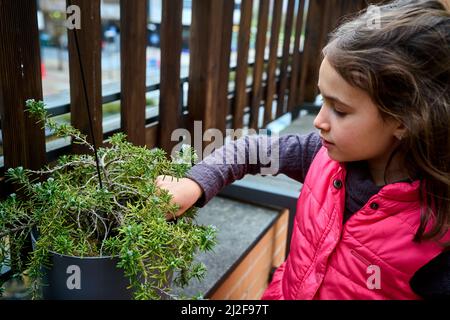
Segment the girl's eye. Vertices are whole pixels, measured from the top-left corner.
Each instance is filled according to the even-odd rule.
[[[327,102],[328,107],[332,109],[332,110],[336,115],[340,117],[343,117],[347,114],[344,112],[338,111],[336,108],[335,104],[330,102]]]
[[[326,99],[324,99],[324,103],[323,104],[327,106],[327,107],[332,109],[332,110],[338,117],[342,117],[346,116],[346,113],[337,110],[334,102],[333,101],[329,101]]]
[[[336,114],[337,115],[340,117],[344,117],[346,114],[347,113],[341,112],[339,111],[334,108],[333,109],[333,110]]]

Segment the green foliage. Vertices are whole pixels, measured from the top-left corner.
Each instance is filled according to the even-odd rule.
[[[118,256],[120,260],[118,267],[123,268],[137,299],[157,299],[170,293],[169,282],[183,286],[192,278],[202,279],[206,271],[204,265],[194,263],[194,256],[197,251],[211,250],[215,243],[215,228],[195,224],[196,208],[192,208],[175,222],[167,222],[166,215],[175,214],[177,206],[171,203],[171,196],[167,191],[159,189],[155,184],[156,177],[160,175],[183,177],[196,158],[192,148],[183,148],[177,158],[169,160],[163,150],[135,146],[127,142],[125,134],[117,133],[108,140],[109,147],[98,149],[99,164],[103,188],[99,187],[95,158],[90,155],[65,155],[59,158],[56,164],[37,171],[20,168],[9,169],[6,174],[8,179],[21,187],[19,196],[13,194],[0,203],[0,267],[12,266],[16,272],[25,273],[31,280],[31,289],[36,298],[39,291],[42,265],[49,265],[49,251],[76,256]],[[61,137],[71,136],[74,142],[84,144],[93,150],[84,135],[69,125],[59,125],[49,119],[42,102],[27,100],[27,106],[30,113]],[[40,233],[28,260],[24,260],[19,254],[33,227]]]

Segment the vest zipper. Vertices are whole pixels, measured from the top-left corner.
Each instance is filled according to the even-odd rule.
[[[351,249],[350,252],[357,258],[362,262],[367,265],[368,265],[368,266],[372,264],[373,263],[371,263],[365,258],[355,251],[356,250]]]

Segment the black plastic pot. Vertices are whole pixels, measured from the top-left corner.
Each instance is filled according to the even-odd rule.
[[[43,279],[42,296],[44,299],[61,300],[128,300],[133,298],[133,293],[132,289],[127,289],[129,282],[125,276],[123,270],[116,266],[119,260],[117,257],[79,257],[62,255],[51,251],[50,260],[51,268],[43,267]],[[32,233],[32,241],[34,245],[36,241]]]

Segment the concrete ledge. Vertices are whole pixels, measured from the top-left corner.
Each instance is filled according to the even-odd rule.
[[[223,189],[219,195],[238,200],[273,208],[276,210],[289,209],[287,242],[286,249],[286,258],[290,248],[290,243],[298,198],[301,190],[302,184],[284,175],[272,176],[251,176],[249,175],[244,178]]]
[[[204,297],[207,298],[226,280],[228,276],[242,260],[247,254],[258,242],[276,221],[280,215],[280,211],[224,198],[220,197],[215,197],[204,207],[199,212],[197,220],[199,224],[215,225],[218,229],[217,238],[217,244],[213,252],[201,253],[196,257],[196,260],[205,264],[207,268],[207,276],[200,282],[194,278],[189,286],[182,289],[177,288],[173,290],[175,294],[183,294],[189,296],[196,296],[200,294]]]

